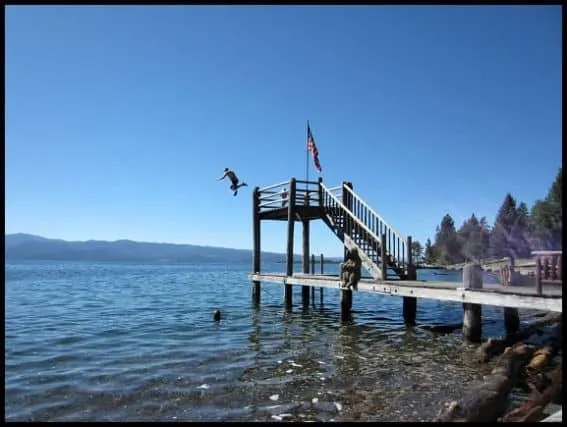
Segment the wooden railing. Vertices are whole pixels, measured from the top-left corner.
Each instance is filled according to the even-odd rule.
[[[342,185],[334,187],[328,188],[327,187],[327,191],[334,195],[336,199],[342,202],[342,191],[343,187]]]
[[[292,178],[291,180],[282,182],[259,189],[258,200],[258,207],[260,212],[287,207],[290,202],[296,205],[311,206],[320,206],[319,185],[319,181],[310,181],[296,180]],[[292,201],[291,195],[296,194]],[[295,188],[294,192],[291,188]]]
[[[375,240],[379,243],[380,238],[350,210],[343,204],[341,200],[322,184],[321,185],[323,190],[322,194],[323,200],[323,205],[331,211],[338,217],[341,214],[345,214],[350,217],[353,223],[349,228],[353,230],[353,234],[361,235],[364,234],[366,238]]]
[[[318,181],[313,182],[313,181],[296,180],[296,191],[295,204],[303,206],[320,206],[320,190]]]
[[[532,251],[531,254],[535,257],[536,263],[535,275],[536,281],[536,290],[540,295],[542,292],[542,284],[562,284],[562,251]]]
[[[287,207],[291,201],[298,206],[322,206],[322,201],[320,198],[320,190],[319,183],[323,180],[315,181],[298,180],[293,178],[288,181],[285,181],[265,187],[259,189],[258,194],[258,207],[260,212]],[[342,186],[340,186],[329,189],[340,201],[341,195]],[[295,197],[293,201],[291,199],[292,189],[295,185]]]
[[[398,274],[405,274],[408,270],[408,264],[412,262],[410,257],[406,256],[407,242],[399,235],[380,217],[372,210],[351,190],[346,193],[348,201],[340,200],[327,188],[321,182],[323,203],[329,213],[333,218],[334,222],[341,224],[342,228],[357,246],[361,248],[369,259],[382,269],[382,277],[385,278],[387,267],[394,268]],[[352,201],[357,203],[352,204],[352,211],[344,204]]]
[[[386,235],[386,252],[392,256],[396,260],[398,260],[399,264],[405,268],[407,259],[406,254],[409,256],[408,249],[410,250],[411,242],[408,246],[408,239],[396,231],[349,187],[345,184],[344,188],[347,193],[353,214],[359,219],[371,230],[374,235],[379,236]]]

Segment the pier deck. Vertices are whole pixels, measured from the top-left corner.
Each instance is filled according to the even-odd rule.
[[[516,308],[535,309],[545,311],[562,312],[562,285],[543,284],[542,293],[538,294],[533,287],[521,286],[507,287],[496,284],[484,284],[482,289],[464,289],[461,283],[440,281],[398,280],[381,280],[362,278],[358,284],[358,292],[366,292],[385,295],[422,298],[438,300]],[[281,273],[262,273],[258,274],[249,274],[249,280],[263,282],[339,289],[340,281],[338,275],[323,275],[317,274],[295,273],[291,276]]]
[[[348,319],[353,299],[352,285],[362,292],[403,297],[402,310],[405,324],[414,326],[416,322],[417,302],[420,298],[463,303],[463,336],[466,341],[481,342],[482,304],[503,307],[504,323],[507,334],[515,333],[520,326],[518,308],[557,312],[562,312],[562,250],[533,251],[534,263],[533,280],[522,280],[515,266],[515,258],[499,264],[498,285],[483,284],[482,266],[471,259],[463,267],[462,283],[418,280],[411,235],[406,237],[397,231],[355,192],[352,183],[344,181],[337,187],[327,187],[320,177],[316,182],[292,179],[262,188],[256,187],[253,193],[253,246],[252,273],[248,276],[252,282],[252,297],[254,304],[260,304],[261,282],[282,283],[285,307],[292,307],[294,285],[301,285],[301,298],[304,305],[308,305],[316,287],[320,287],[320,299],[324,288],[339,288],[341,319]],[[315,275],[313,255],[310,269],[310,223],[315,220],[321,220],[344,245],[344,262],[340,269],[343,280],[337,275]],[[287,226],[285,273],[261,272],[261,223],[267,220],[285,221]],[[302,273],[294,273],[294,238],[296,222],[302,229]],[[371,276],[359,280],[363,270]],[[340,288],[347,283],[350,288]]]

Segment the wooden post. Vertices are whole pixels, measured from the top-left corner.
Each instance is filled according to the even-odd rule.
[[[464,303],[463,334],[464,339],[467,341],[476,343],[481,341],[482,333],[482,312],[481,305],[478,304]],[[463,269],[463,287],[466,289],[482,289],[483,285],[483,272],[481,266],[475,263],[468,263]]]
[[[504,307],[504,323],[506,334],[514,334],[519,330],[520,324],[519,316],[517,308],[508,307]],[[513,286],[517,284],[518,277],[517,276],[518,273],[515,270],[515,261],[513,257],[510,257],[510,282],[507,286]]]
[[[386,242],[386,233],[382,233],[380,237],[381,237],[380,243],[381,257],[381,264],[382,280],[387,280],[387,267],[388,269],[387,263]]]
[[[352,297],[353,291],[350,289],[341,289],[341,297],[340,301],[341,311],[341,320],[350,320],[350,313],[352,306]]]
[[[412,327],[416,325],[417,297],[403,297],[403,313],[404,323],[408,326],[412,326]]]
[[[253,273],[260,273],[261,257],[261,225],[259,213],[259,193],[260,195],[259,187],[256,187],[253,192]],[[260,302],[260,281],[253,281],[252,288],[252,293],[253,303],[257,306]]]
[[[407,326],[416,326],[417,297],[403,297],[403,315],[404,321]],[[416,272],[412,262],[411,246],[412,240],[411,236],[407,236],[407,252],[407,280],[417,280]]]
[[[536,269],[535,273],[536,289],[536,293],[538,294],[542,294],[541,272],[542,267],[540,255],[536,255]]]
[[[340,302],[341,320],[349,320],[352,303],[353,292],[352,289],[340,289]],[[346,262],[348,258],[347,257],[347,249],[345,245],[344,262]],[[341,279],[340,283],[344,286]],[[343,188],[344,194],[346,194],[346,192]],[[339,270],[339,276],[341,273]]]
[[[310,227],[309,220],[302,220],[302,227],[303,231],[302,236],[303,237],[302,242],[303,264],[303,273],[309,274],[310,265],[309,260],[309,241]],[[304,307],[309,305],[310,293],[310,287],[303,285],[302,288],[302,300]]]
[[[295,178],[291,178],[289,186],[290,186],[288,206],[288,218],[287,243],[286,266],[286,276],[292,276],[294,267],[293,262],[294,236],[295,214],[296,192],[296,182]],[[287,308],[292,307],[292,285],[285,284],[284,297],[284,303]]]
[[[352,189],[352,183],[342,181],[342,204],[348,209],[352,212],[352,207],[353,201],[351,195],[345,187],[348,187]],[[353,226],[352,221],[348,213],[344,212],[343,217],[343,230],[347,235],[352,236],[352,228]],[[347,253],[347,248],[348,247],[344,246],[344,259],[346,259]]]
[[[322,253],[321,252],[320,259],[320,274],[323,275],[324,273],[324,257]],[[323,287],[320,287],[320,304],[322,307],[323,303]]]

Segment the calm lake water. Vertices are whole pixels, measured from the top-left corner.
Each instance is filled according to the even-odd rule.
[[[321,307],[317,290],[315,305],[303,310],[300,287],[294,287],[294,305],[291,312],[283,308],[283,285],[263,284],[261,306],[253,308],[248,277],[250,264],[149,265],[102,263],[47,262],[6,264],[5,303],[5,416],[7,421],[156,421],[160,420],[249,421],[305,420],[326,421],[367,420],[386,421],[431,420],[448,399],[457,398],[470,381],[480,379],[490,368],[477,366],[458,333],[438,336],[417,328],[405,328],[402,317],[402,298],[354,293],[352,321],[340,323],[338,290],[324,289],[324,303]],[[462,321],[462,304],[418,300],[417,323],[454,323]],[[483,307],[484,336],[503,334],[502,308]],[[263,271],[284,271],[284,264],[262,265]],[[224,315],[219,323],[212,322],[212,311],[218,307]],[[420,271],[418,279],[441,279],[428,271]],[[460,280],[460,273],[452,273],[443,280]],[[337,272],[338,265],[327,265],[327,272]]]

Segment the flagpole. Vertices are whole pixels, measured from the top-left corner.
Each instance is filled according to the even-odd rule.
[[[306,181],[309,182],[309,154],[308,145],[309,125],[309,120],[307,120],[307,137],[305,141],[306,155]]]

